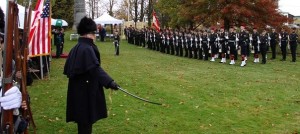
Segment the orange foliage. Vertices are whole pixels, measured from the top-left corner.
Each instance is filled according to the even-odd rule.
[[[254,25],[257,27],[264,28],[268,25],[277,28],[282,26],[284,22],[292,21],[279,13],[278,9],[278,5],[272,0],[190,0],[188,1],[181,1],[180,6],[176,6],[181,8],[176,10],[178,11],[177,15],[179,16],[171,16],[171,20],[174,17],[180,18],[183,20],[189,20],[197,24],[201,23],[207,26],[215,25],[218,22],[228,28],[233,25],[240,26],[238,25],[244,24],[253,27]]]

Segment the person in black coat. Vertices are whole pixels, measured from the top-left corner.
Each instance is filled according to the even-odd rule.
[[[65,42],[64,39],[65,34],[64,33],[64,28],[61,28],[60,32],[61,42],[61,51],[60,49],[61,54],[63,54],[64,42]]]
[[[289,43],[291,51],[292,57],[292,62],[296,62],[296,53],[298,41],[299,36],[298,35],[296,32],[296,28],[293,28],[292,33],[290,33],[289,38]]]
[[[259,47],[262,57],[262,64],[266,64],[267,46],[268,48],[268,36],[266,32],[266,30],[263,30],[262,34],[259,36],[260,42]]]
[[[63,42],[62,43],[63,39],[62,41],[64,35],[60,32],[61,30],[61,28],[54,28],[52,31],[53,36],[54,34],[54,44],[56,47],[56,58],[59,58],[62,53],[61,51],[62,49],[61,50],[62,46]]]
[[[275,59],[276,57],[276,48],[277,42],[278,34],[275,29],[276,28],[272,28],[272,32],[270,34],[270,43],[272,54],[272,58],[270,59]]]
[[[282,30],[280,34],[279,33],[279,38],[280,42],[279,40],[279,45],[281,49],[282,54],[282,58],[281,61],[285,61],[286,60],[287,50],[286,50],[288,42],[288,34],[283,27]]]
[[[106,35],[106,32],[105,27],[102,27],[100,31],[100,38],[101,42],[105,42],[104,41]]]
[[[107,117],[107,111],[104,91],[103,87],[112,89],[117,90],[119,86],[101,67],[100,53],[97,47],[94,43],[96,39],[95,31],[97,30],[95,22],[91,18],[83,17],[77,27],[77,32],[80,36],[78,40],[78,44],[72,48],[66,61],[64,68],[64,74],[69,78],[68,87],[67,97],[66,118],[66,122],[73,122],[77,123],[78,129],[78,134],[92,134],[92,124],[99,120]]]
[[[119,54],[120,38],[120,37],[117,31],[115,31],[114,36],[114,43],[113,41],[115,48],[115,55],[118,56]]]

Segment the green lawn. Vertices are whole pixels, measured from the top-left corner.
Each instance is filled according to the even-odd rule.
[[[242,68],[239,61],[233,66],[216,62],[203,61],[173,56],[127,44],[125,41],[121,41],[120,52],[120,56],[114,56],[114,48],[112,42],[108,41],[104,43],[96,42],[101,53],[102,66],[117,82],[122,87],[133,93],[150,100],[163,103],[163,106],[154,105],[145,103],[126,95],[122,91],[111,92],[111,90],[105,90],[109,112],[109,117],[94,124],[93,133],[98,134],[106,133],[113,134],[132,134],[136,133],[151,134],[163,133],[168,134],[224,133],[230,134],[239,133],[249,133],[288,134],[300,132],[300,75],[299,58],[297,63],[290,63],[291,57],[289,54],[287,61],[283,62],[279,61],[281,56],[278,56],[277,60],[268,60],[266,65],[252,63],[253,59],[251,56],[246,67]],[[65,61],[65,59],[51,59],[51,76],[43,80],[35,80],[32,86],[29,87],[32,102],[31,105],[39,134],[73,134],[77,133],[77,128],[75,123],[65,123],[65,116],[66,99],[67,87],[67,78],[62,74]],[[69,33],[66,33],[66,39],[65,52],[69,51],[76,43],[76,41],[69,41]]]

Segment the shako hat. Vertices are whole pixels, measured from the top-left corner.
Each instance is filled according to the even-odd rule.
[[[92,19],[85,16],[85,17],[82,18],[79,23],[77,27],[77,32],[79,35],[83,35],[91,33],[93,33],[97,30],[97,26],[96,24]]]

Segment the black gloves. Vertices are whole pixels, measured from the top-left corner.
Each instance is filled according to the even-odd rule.
[[[111,81],[109,85],[109,89],[110,88],[114,90],[118,90],[119,86],[120,87],[115,81]]]

